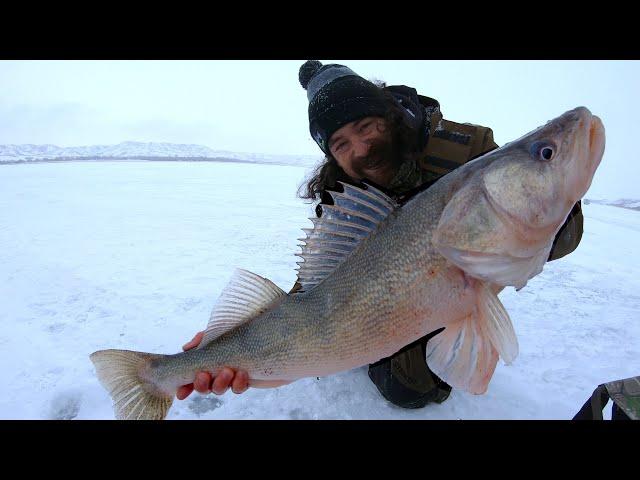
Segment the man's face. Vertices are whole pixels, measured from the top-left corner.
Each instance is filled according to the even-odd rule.
[[[383,118],[379,117],[366,117],[349,123],[334,132],[329,141],[329,150],[345,173],[355,180],[369,179],[384,187],[389,186],[396,172],[398,167],[395,161],[391,134]]]

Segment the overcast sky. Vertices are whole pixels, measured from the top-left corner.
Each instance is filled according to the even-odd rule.
[[[205,145],[217,150],[246,152],[319,155],[319,150],[309,135],[306,93],[298,82],[298,70],[303,61],[240,61],[0,61],[0,144],[52,144],[60,146],[103,145],[126,141],[191,143]],[[586,106],[603,120],[607,133],[607,144],[605,156],[590,192],[591,196],[640,198],[640,154],[636,140],[640,140],[640,61],[364,61],[319,59],[324,63],[344,63],[362,76],[415,87],[419,93],[438,99],[446,119],[491,126],[497,143],[501,145],[518,137],[566,111],[580,105]]]

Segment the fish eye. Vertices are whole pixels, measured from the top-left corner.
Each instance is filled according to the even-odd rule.
[[[544,161],[550,161],[554,157],[555,153],[555,146],[549,143],[545,142],[534,142],[530,149],[532,156],[536,159]]]

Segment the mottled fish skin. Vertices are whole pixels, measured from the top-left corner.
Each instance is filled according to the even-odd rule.
[[[500,354],[511,361],[517,354],[517,343],[508,318],[495,294],[508,285],[520,288],[541,271],[554,237],[575,202],[586,193],[604,151],[604,130],[601,121],[582,106],[561,116],[521,138],[460,167],[388,215],[345,261],[310,291],[283,296],[257,317],[219,336],[199,349],[138,361],[139,374],[149,395],[173,396],[179,386],[193,382],[197,371],[205,370],[215,374],[224,366],[246,370],[254,387],[279,386],[304,377],[323,376],[374,362],[394,353],[415,340],[444,326],[446,330],[429,343],[429,366],[448,383],[476,394],[485,392]],[[163,418],[167,405],[153,417],[134,409],[135,418]],[[121,418],[129,418],[126,409],[117,409]],[[103,369],[101,379],[114,375]]]
[[[192,350],[159,360],[157,377],[171,389],[192,380],[195,370],[216,371],[226,365],[248,371],[251,380],[293,380],[309,376],[322,376],[373,362],[390,355],[412,341],[443,326],[451,316],[463,316],[473,307],[474,299],[463,274],[458,268],[452,267],[431,246],[431,236],[443,207],[448,183],[442,182],[423,194],[419,201],[411,202],[392,214],[371,237],[365,239],[358,249],[324,281],[309,292],[289,296],[276,308],[229,332],[200,350]]]

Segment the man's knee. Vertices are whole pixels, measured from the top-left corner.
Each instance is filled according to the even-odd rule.
[[[418,344],[417,348],[409,349],[369,366],[369,376],[384,398],[395,405],[404,408],[421,408],[430,403],[441,403],[447,399],[451,391],[451,387],[429,370],[423,355],[423,350]]]

